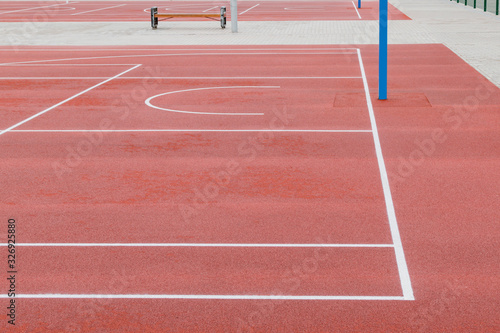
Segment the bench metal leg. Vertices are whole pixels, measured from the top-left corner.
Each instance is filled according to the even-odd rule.
[[[221,28],[223,28],[224,29],[226,25],[226,7],[224,6],[220,8],[220,16]]]
[[[158,8],[156,7],[152,7],[151,10],[151,25],[152,29],[157,29],[158,23],[158,18],[154,16],[158,13]]]

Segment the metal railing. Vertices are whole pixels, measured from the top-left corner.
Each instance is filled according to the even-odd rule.
[[[464,5],[473,7],[474,8],[483,9],[485,13],[486,11],[491,12],[497,14],[495,15],[499,15],[499,4],[500,0],[456,0],[457,3],[464,3]],[[452,1],[456,1],[454,0],[449,0]]]

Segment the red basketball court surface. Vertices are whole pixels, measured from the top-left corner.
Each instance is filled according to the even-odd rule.
[[[226,6],[228,10],[227,18],[230,18],[230,3],[226,0],[220,1],[157,1],[149,3],[144,1],[135,2],[129,1],[122,3],[111,1],[84,2],[72,1],[67,4],[60,0],[56,5],[53,1],[41,2],[0,2],[0,20],[6,22],[30,21],[53,22],[99,22],[148,21],[150,17],[150,8],[154,6],[158,7],[160,13],[219,13],[219,6]],[[379,16],[378,11],[378,2],[368,1],[363,1],[361,8],[357,8],[358,1],[340,0],[342,1],[296,1],[292,2],[280,1],[238,1],[238,21],[274,21],[335,20],[377,20]],[[389,20],[408,20],[410,19],[393,6],[389,4]],[[175,20],[204,20],[199,18],[178,18]]]
[[[5,213],[15,215],[17,226],[19,329],[29,332],[62,331],[112,331],[127,326],[132,331],[303,331],[456,331],[463,321],[480,323],[469,330],[493,331],[497,315],[490,305],[496,294],[490,276],[499,276],[497,267],[484,267],[481,263],[498,254],[498,210],[494,203],[499,187],[497,154],[500,140],[498,128],[499,90],[444,46],[436,45],[390,45],[389,100],[377,101],[377,47],[372,45],[322,46],[154,47],[19,47],[16,54],[3,47],[0,79],[1,91],[0,135],[3,185],[0,190]],[[475,282],[460,289],[450,287],[462,273]],[[440,269],[435,272],[424,271],[429,259]],[[467,247],[468,258],[457,254],[458,248]],[[5,299],[7,283],[0,286]],[[472,301],[474,309],[463,306]]]

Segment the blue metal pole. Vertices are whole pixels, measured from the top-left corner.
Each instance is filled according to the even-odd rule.
[[[387,100],[387,63],[388,25],[388,0],[380,0],[379,3],[379,100]]]
[[[361,8],[361,0],[358,0],[358,8]]]

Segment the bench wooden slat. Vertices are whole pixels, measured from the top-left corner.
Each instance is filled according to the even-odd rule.
[[[164,17],[214,17],[219,18],[220,16],[220,14],[209,14],[189,13],[177,13],[165,14],[161,13],[163,14],[155,14],[155,17],[159,17],[157,18]]]
[[[191,17],[195,17],[212,19],[217,18],[215,20],[220,19],[221,28],[225,28],[226,22],[226,6],[222,6],[220,9],[220,13],[217,14],[213,13],[158,13],[158,7],[151,7],[151,25],[152,29],[156,29],[159,21],[158,19],[161,18],[169,19],[178,17],[182,18]]]

